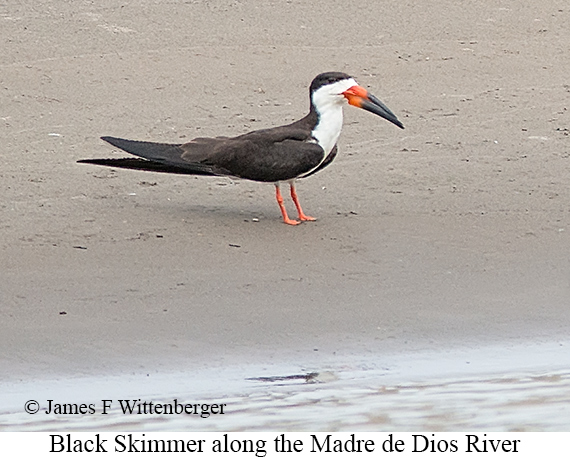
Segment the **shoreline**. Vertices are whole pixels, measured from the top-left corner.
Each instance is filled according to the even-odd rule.
[[[396,410],[389,410],[395,424],[404,421],[394,430],[404,430],[408,411],[428,402],[418,410],[417,421],[431,401],[446,402],[470,410],[471,425],[495,420],[488,403],[507,401],[513,404],[502,413],[508,417],[513,415],[513,407],[523,407],[525,414],[510,422],[511,429],[518,423],[535,420],[546,430],[563,430],[567,425],[563,420],[559,423],[543,411],[563,404],[570,378],[570,366],[565,359],[570,340],[542,344],[499,346],[393,355],[374,359],[370,356],[357,360],[351,359],[322,365],[322,370],[304,381],[299,375],[300,366],[274,365],[270,368],[262,365],[236,365],[193,372],[168,372],[152,374],[84,377],[19,383],[0,383],[3,392],[9,396],[8,401],[3,401],[1,412],[5,431],[30,430],[84,430],[94,426],[99,430],[114,430],[134,420],[144,430],[185,429],[187,413],[159,414],[151,408],[150,403],[165,411],[183,408],[223,411],[196,425],[203,430],[243,431],[243,421],[263,422],[264,418],[275,416],[289,429],[303,429],[312,419],[301,419],[308,406],[302,398],[314,398],[308,403],[320,408],[331,408],[340,397],[345,404],[344,413],[328,411],[329,421],[354,422],[363,412],[362,395],[382,410],[397,392],[403,397]],[[37,402],[40,414],[32,415],[20,411],[25,402],[30,401],[30,395]],[[276,381],[247,377],[254,373],[286,375]],[[538,395],[551,401],[538,402],[530,413],[525,398],[533,399]],[[452,421],[443,420],[437,430],[458,430]],[[286,406],[289,401],[300,401],[299,411]],[[86,410],[85,414],[73,413],[74,408]],[[133,408],[122,411],[124,401]],[[54,411],[47,411],[48,406],[56,404]],[[376,425],[367,424],[364,429],[373,429]],[[293,418],[299,424],[291,428]],[[412,392],[426,392],[419,396]]]
[[[222,397],[268,385],[281,386],[311,384],[332,384],[340,382],[376,379],[382,385],[416,384],[446,382],[450,380],[473,379],[480,377],[497,377],[554,372],[570,372],[570,364],[565,356],[570,345],[570,340],[554,339],[546,342],[508,343],[483,345],[475,348],[465,346],[445,349],[426,349],[418,351],[383,354],[353,354],[343,357],[331,356],[319,362],[304,360],[277,362],[267,359],[248,363],[243,360],[218,366],[203,366],[190,370],[171,367],[151,372],[147,370],[119,373],[100,372],[96,374],[52,377],[0,381],[0,385],[5,396],[2,407],[4,411],[18,409],[30,393],[59,397],[62,403],[83,401],[101,398],[119,396],[163,399],[173,395],[187,395],[190,390],[198,399]],[[132,390],[142,386],[142,391]]]

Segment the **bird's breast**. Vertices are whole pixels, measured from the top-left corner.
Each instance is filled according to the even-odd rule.
[[[325,152],[324,156],[326,157],[332,151],[338,140],[342,129],[343,119],[343,115],[342,106],[338,105],[331,105],[322,110],[319,114],[318,122],[313,130],[311,135],[322,148]]]

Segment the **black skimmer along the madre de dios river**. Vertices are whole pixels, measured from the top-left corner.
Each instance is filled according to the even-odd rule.
[[[181,174],[222,176],[274,183],[276,190],[276,196],[285,224],[296,225],[303,221],[312,221],[316,219],[304,214],[295,191],[295,181],[313,174],[330,164],[337,154],[337,142],[343,125],[343,106],[345,101],[352,105],[369,111],[380,116],[401,128],[402,124],[390,109],[365,89],[357,84],[354,78],[344,73],[330,72],[318,75],[312,82],[310,88],[310,111],[304,118],[287,125],[259,130],[234,137],[196,138],[185,144],[168,144],[128,140],[106,136],[101,138],[116,147],[138,157],[130,158],[80,160],[79,162],[122,168]],[[291,196],[298,212],[298,220],[288,218],[279,186],[284,182],[289,184]]]

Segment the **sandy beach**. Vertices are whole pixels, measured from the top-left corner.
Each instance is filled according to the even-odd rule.
[[[456,4],[438,0],[426,8],[413,2],[240,1],[180,2],[74,2],[61,0],[0,5],[0,140],[0,382],[11,383],[141,373],[190,372],[236,364],[273,367],[285,363],[301,371],[391,355],[466,348],[566,342],[570,328],[570,87],[569,70],[570,8],[561,1]],[[80,159],[125,156],[99,139],[102,135],[178,144],[199,136],[235,135],[301,118],[308,108],[308,85],[318,72],[345,71],[387,104],[407,127],[403,131],[371,114],[347,106],[337,160],[325,170],[297,184],[304,209],[319,220],[292,228],[282,223],[271,185],[220,178],[190,177],[111,169],[75,163]]]

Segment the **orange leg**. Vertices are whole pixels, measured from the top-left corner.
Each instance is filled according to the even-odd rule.
[[[304,214],[298,199],[294,184],[292,183],[291,182],[290,187],[291,197],[296,207],[298,212],[298,216],[301,221],[314,221],[317,219],[316,218],[308,216]]]
[[[283,202],[283,198],[281,194],[279,185],[277,184],[275,185],[276,191],[276,198],[281,211],[283,217],[283,221],[287,224],[292,225],[297,225],[301,223],[299,221],[290,219],[287,214],[286,209]]]

